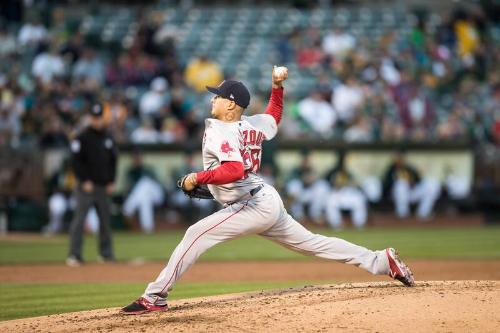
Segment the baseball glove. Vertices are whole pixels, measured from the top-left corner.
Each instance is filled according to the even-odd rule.
[[[187,196],[191,198],[204,199],[214,199],[213,195],[212,195],[207,186],[208,185],[201,184],[194,187],[194,189],[189,191],[184,188],[184,183],[188,175],[185,175],[177,181],[177,187],[181,189],[184,193]]]

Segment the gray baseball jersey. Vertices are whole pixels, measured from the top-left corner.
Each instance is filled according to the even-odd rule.
[[[230,123],[226,123],[216,119],[206,119],[205,124],[206,128],[203,140],[203,162],[205,170],[210,170],[215,168],[225,161],[235,161],[243,163],[245,172],[244,178],[232,183],[221,185],[208,185],[209,189],[219,203],[225,204],[236,201],[248,194],[251,190],[264,183],[261,177],[257,174],[259,170],[260,166],[262,147],[262,142],[273,138],[277,132],[277,128],[276,123],[273,117],[267,114],[261,114],[248,117],[242,117],[241,121]]]
[[[148,285],[143,295],[147,300],[157,305],[165,305],[169,290],[182,275],[205,251],[219,243],[245,235],[257,234],[276,242],[290,249],[305,254],[338,261],[358,266],[374,274],[389,274],[390,270],[388,258],[385,251],[372,251],[338,238],[315,234],[306,229],[288,214],[278,193],[273,187],[264,183],[257,173],[260,165],[262,142],[275,137],[277,130],[277,125],[273,117],[267,114],[248,117],[242,117],[240,122],[226,123],[213,119],[206,120],[206,129],[203,141],[203,160],[205,170],[213,169],[225,161],[238,161],[243,163],[245,168],[245,177],[233,183],[218,186],[210,185],[210,189],[217,201],[224,203],[224,208],[213,214],[199,221],[187,229],[185,235],[172,254],[166,266],[160,273],[156,280]]]

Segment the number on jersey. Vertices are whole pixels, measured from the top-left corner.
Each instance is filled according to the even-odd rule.
[[[259,131],[253,130],[246,130],[242,131],[242,140],[243,138],[241,153],[246,173],[250,172],[257,173],[260,168],[262,145],[264,138],[264,134]]]

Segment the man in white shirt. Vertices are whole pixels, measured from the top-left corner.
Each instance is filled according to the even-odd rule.
[[[48,83],[55,77],[62,76],[65,72],[65,65],[61,57],[54,46],[51,46],[50,50],[42,53],[35,57],[32,66],[32,73],[36,78],[40,80],[44,83]]]
[[[168,82],[165,78],[161,77],[157,77],[151,82],[150,86],[150,90],[143,95],[140,101],[139,105],[139,109],[141,116],[151,116],[156,117],[161,112],[162,108],[166,106],[170,102],[170,97],[168,91]]]
[[[339,85],[335,87],[332,96],[332,104],[338,115],[339,120],[343,121],[344,123],[348,123],[352,121],[356,114],[357,110],[364,100],[363,91],[359,85],[353,77],[347,77],[344,83]]]
[[[331,136],[333,132],[332,128],[335,124],[337,117],[334,109],[331,104],[324,100],[322,95],[318,90],[313,90],[310,95],[298,103],[298,109],[300,117],[311,127],[312,131],[326,138]]]
[[[335,28],[324,37],[322,43],[322,47],[324,52],[329,55],[338,58],[342,58],[350,51],[355,47],[356,41],[355,37],[346,32],[343,31],[338,28]]]
[[[48,35],[45,27],[37,20],[30,20],[22,26],[19,32],[18,36],[18,40],[21,46],[35,46],[45,39]]]

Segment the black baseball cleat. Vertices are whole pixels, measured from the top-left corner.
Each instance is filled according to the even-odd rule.
[[[127,306],[122,308],[120,311],[121,314],[130,315],[138,315],[143,314],[148,312],[167,311],[168,309],[168,305],[156,305],[150,302],[146,298],[141,297],[132,303]]]
[[[414,279],[413,274],[408,266],[399,258],[397,250],[393,248],[386,248],[386,252],[388,259],[390,268],[390,272],[389,274],[392,278],[397,280],[404,284],[405,286],[410,287],[415,286],[415,282]]]

